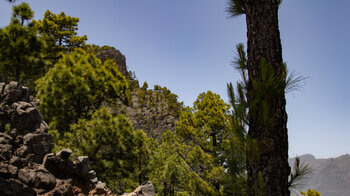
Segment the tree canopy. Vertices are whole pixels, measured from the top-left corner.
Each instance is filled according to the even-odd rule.
[[[24,3],[19,4],[21,5],[15,6],[13,8],[13,18],[15,18],[19,19],[22,26],[23,26],[25,21],[28,21],[33,18],[34,14],[34,11],[32,11],[29,5],[30,4]]]
[[[23,3],[17,6],[13,6],[13,16],[10,23],[7,27],[0,29],[0,68],[1,72],[0,76],[2,81],[7,81],[15,80],[32,87],[35,79],[42,75],[45,62],[43,57],[43,53],[45,48],[45,42],[38,36],[36,27],[29,23],[33,16],[33,12],[27,3]]]
[[[228,141],[227,139],[228,135],[227,130],[229,105],[224,102],[220,97],[220,96],[210,91],[200,94],[197,99],[193,104],[193,108],[189,108],[189,107],[182,111],[179,122],[177,124],[177,132],[184,140],[187,144],[192,145],[197,145],[201,147],[204,151],[209,153],[218,159],[217,164],[223,165],[225,160],[221,159],[220,155],[226,147]]]
[[[46,42],[47,46],[46,53],[46,58],[52,62],[52,65],[56,63],[63,53],[66,53],[67,51],[71,51],[75,48],[82,47],[87,39],[87,35],[79,36],[77,34],[79,18],[68,16],[63,12],[59,14],[55,14],[48,10],[44,13],[44,18],[38,21],[34,21],[42,38]]]
[[[177,123],[175,135],[168,131],[164,133],[159,147],[159,151],[152,160],[152,163],[160,166],[151,174],[156,176],[152,179],[158,187],[158,191],[165,195],[183,194],[196,195],[222,195],[226,194],[227,183],[230,183],[225,172],[226,165],[224,155],[229,149],[229,143],[228,139],[230,134],[227,128],[229,121],[228,111],[230,107],[216,94],[210,91],[200,94],[195,102],[193,107],[187,107],[181,112],[179,122]]]
[[[32,20],[34,13],[27,3],[22,3],[13,7],[13,14],[9,25],[1,29],[0,30],[0,79],[7,82],[13,80],[21,82],[23,84],[34,88],[34,81],[41,77],[66,53],[71,52],[76,48],[83,47],[87,38],[86,36],[78,36],[77,34],[79,18],[67,16],[63,13],[56,15],[48,10],[45,14],[43,19],[38,21]]]
[[[152,151],[153,139],[148,139],[146,135],[142,130],[134,131],[132,125],[125,116],[121,114],[114,116],[109,112],[108,108],[102,107],[94,112],[90,120],[82,118],[77,123],[72,125],[70,132],[66,132],[60,143],[61,145],[71,147],[76,155],[88,155],[92,169],[97,172],[98,177],[105,182],[112,188],[120,194],[127,191],[131,191],[135,187],[147,180],[150,169],[148,165]]]
[[[40,110],[50,124],[61,131],[69,130],[69,124],[77,122],[79,118],[87,118],[91,116],[93,110],[97,109],[105,102],[113,104],[119,99],[126,103],[129,101],[128,88],[125,78],[117,69],[116,65],[113,61],[109,60],[102,64],[100,60],[96,58],[93,54],[89,54],[80,49],[69,54],[65,54],[59,62],[45,74],[45,76],[37,81],[37,97],[41,100]]]

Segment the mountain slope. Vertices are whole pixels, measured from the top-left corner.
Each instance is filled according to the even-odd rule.
[[[305,184],[305,188],[308,188],[316,190],[320,192],[322,196],[346,196],[350,195],[350,155],[348,154],[340,156],[336,158],[322,159],[316,159],[313,155],[307,154],[300,157],[302,163],[304,162],[308,164],[312,169],[313,173],[310,175]],[[294,165],[295,157],[289,160],[290,165]]]

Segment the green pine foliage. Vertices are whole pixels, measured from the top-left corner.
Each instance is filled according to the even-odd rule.
[[[231,179],[232,183],[229,184],[231,194],[236,195],[245,195],[246,190],[246,181],[247,179],[245,162],[246,164],[246,156],[247,146],[250,146],[250,152],[256,155],[253,157],[258,157],[258,153],[259,153],[256,142],[250,138],[247,137],[247,130],[249,125],[248,116],[248,105],[246,95],[246,88],[248,81],[247,66],[246,68],[247,58],[243,44],[238,44],[236,48],[237,52],[237,55],[232,63],[235,69],[239,72],[241,76],[241,80],[237,82],[235,87],[231,82],[227,86],[227,90],[230,104],[232,108],[229,127],[232,136],[230,140],[230,149],[226,155],[228,168],[229,178]]]
[[[134,141],[135,143],[135,150],[136,160],[134,164],[136,165],[136,166],[133,172],[133,178],[138,181],[139,185],[143,182],[148,181],[150,177],[150,173],[154,170],[151,167],[151,159],[152,159],[157,148],[157,143],[152,137],[148,138],[146,134],[143,130],[138,130],[134,133],[135,137]]]
[[[203,152],[198,146],[193,148],[180,142],[178,136],[167,130],[162,136],[162,141],[155,153],[152,159],[151,164],[153,170],[150,175],[150,179],[155,185],[157,195],[167,196],[168,195],[189,195],[193,196],[208,195],[222,195],[222,190],[217,191],[209,181],[211,179],[215,179],[217,178],[216,174],[224,172],[222,170],[216,171],[212,164],[213,160],[211,156]],[[202,173],[198,173],[197,169],[201,169],[201,166],[207,170]]]
[[[15,18],[19,20],[21,25],[23,26],[25,22],[31,20],[33,18],[34,14],[34,13],[31,9],[28,3],[22,3],[17,6],[13,6],[13,18]]]
[[[228,118],[229,105],[224,102],[220,97],[220,96],[210,91],[206,92],[199,95],[197,99],[194,103],[193,108],[186,108],[181,114],[179,122],[177,124],[177,134],[181,136],[188,145],[198,145],[205,151],[217,158],[217,164],[223,165],[224,159],[220,158],[220,156],[227,147],[228,142],[227,140],[228,134],[226,128],[229,119]],[[192,139],[191,137],[197,137],[196,139]]]
[[[77,34],[79,18],[68,16],[63,12],[59,14],[55,14],[48,10],[44,13],[44,19],[38,21],[34,21],[35,25],[38,29],[38,31],[43,40],[45,40],[47,46],[46,53],[46,58],[50,61],[52,67],[56,63],[63,54],[71,51],[76,48],[83,47],[87,39],[87,35],[79,36]]]
[[[185,161],[191,173],[189,179],[191,195],[223,195],[227,189],[227,174],[225,171],[227,167],[227,160],[225,155],[229,149],[229,143],[230,133],[228,129],[229,117],[229,106],[216,94],[209,91],[208,92],[200,94],[192,107],[186,107],[181,113],[179,121],[176,128],[176,141],[179,145],[177,152],[180,157]]]
[[[295,160],[291,173],[289,177],[288,185],[291,190],[299,190],[305,186],[307,178],[312,172],[312,171],[311,167],[307,164],[305,163],[301,163],[301,161],[299,157],[296,157]]]
[[[99,178],[105,182],[118,193],[121,193],[132,190],[140,184],[149,179],[147,178],[150,168],[148,167],[150,160],[151,154],[154,143],[152,139],[148,139],[143,131],[134,131],[132,125],[124,115],[120,115],[114,116],[109,112],[108,108],[102,107],[94,112],[90,120],[84,119],[79,119],[79,121],[71,126],[71,132],[66,132],[63,139],[60,143],[73,149],[75,155],[85,155],[89,156],[90,164],[91,168],[95,170]]]
[[[227,0],[227,7],[226,11],[232,16],[230,17],[236,17],[242,15],[246,13],[246,9],[244,5],[246,1],[247,0]],[[283,0],[277,0],[275,1],[277,6],[280,6]]]
[[[40,77],[43,73],[43,68],[45,64],[43,53],[45,48],[45,43],[37,34],[37,29],[30,22],[33,16],[33,12],[27,3],[23,3],[13,7],[13,16],[10,23],[7,27],[0,29],[0,80],[7,82],[13,80],[18,81],[25,85],[32,87],[36,78]]]
[[[117,50],[114,47],[105,45],[104,46],[100,46],[93,44],[84,44],[84,49],[89,52],[94,53],[92,54],[105,53],[110,51]]]
[[[160,145],[155,150],[154,155],[151,160],[150,164],[153,170],[150,174],[150,179],[153,183],[158,194],[163,196],[170,195],[178,195],[178,193],[184,194],[188,194],[189,187],[188,186],[189,175],[190,171],[186,163],[182,158],[177,152],[178,144],[175,140],[175,136],[172,132],[168,131],[162,134],[162,141]]]
[[[245,14],[244,1],[246,0],[228,0],[227,3],[228,4],[227,8],[227,12],[231,14],[231,17],[234,17],[239,16]]]
[[[68,54],[64,55],[56,65],[52,68],[40,79],[36,82],[37,86],[37,97],[41,100],[40,110],[52,128],[62,131],[69,131],[69,124],[76,123],[81,118],[89,118],[94,110],[98,109],[104,102],[112,104],[120,99],[127,103],[129,101],[128,92],[128,87],[124,76],[118,70],[114,62],[110,60],[103,63],[93,55],[85,52],[80,49]]]
[[[87,38],[86,36],[78,36],[77,34],[79,18],[67,16],[63,13],[56,15],[48,10],[45,14],[43,19],[38,21],[32,20],[34,13],[27,3],[22,3],[16,6],[13,6],[13,12],[10,24],[0,30],[0,80],[7,82],[13,80],[19,81],[24,85],[34,88],[35,86],[34,82],[45,74],[63,55],[73,51],[74,49],[83,47]]]
[[[263,57],[260,62],[261,72],[261,80],[256,80],[250,81],[248,76],[247,67],[247,56],[243,44],[238,44],[236,48],[237,52],[237,55],[232,63],[234,67],[241,74],[241,80],[237,82],[235,88],[232,83],[227,84],[227,88],[229,100],[232,110],[230,117],[230,124],[229,129],[231,130],[232,136],[230,140],[230,149],[226,155],[228,167],[228,172],[233,181],[231,189],[234,195],[245,195],[246,173],[245,163],[247,156],[250,158],[252,163],[256,162],[257,164],[259,157],[259,150],[257,141],[251,138],[247,135],[249,124],[248,108],[252,108],[261,105],[262,110],[260,112],[261,119],[265,130],[272,126],[276,120],[276,116],[270,113],[268,109],[267,100],[270,99],[270,95],[283,94],[291,91],[300,89],[300,83],[307,78],[296,74],[293,72],[289,72],[285,63],[282,63],[282,74],[278,77],[276,77],[272,65],[267,63]],[[290,174],[289,188],[299,188],[302,182],[310,172],[310,168],[306,165],[300,165],[299,159],[297,159],[295,169],[295,171]],[[256,192],[264,193],[262,177],[257,176],[259,183],[258,187],[249,187],[259,190]],[[250,95],[250,102],[247,101],[247,85],[251,85],[255,90],[254,94]]]

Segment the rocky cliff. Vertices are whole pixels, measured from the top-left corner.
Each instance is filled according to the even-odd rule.
[[[128,77],[128,72],[126,64],[126,59],[124,55],[118,50],[113,47],[105,46],[101,47],[96,51],[95,52],[96,57],[100,59],[102,62],[102,63],[109,59],[112,59],[118,66],[118,70],[126,77]]]
[[[57,153],[51,153],[53,146],[52,135],[48,133],[48,126],[42,119],[37,107],[38,103],[30,96],[30,90],[16,82],[11,82],[7,84],[0,82],[0,195],[24,195],[28,196],[33,195],[64,195],[68,196],[75,195],[112,195],[112,192],[107,188],[105,184],[98,180],[94,171],[89,169],[89,159],[85,156],[81,156],[74,158],[70,157],[72,151],[69,149],[63,149]],[[152,183],[148,183],[135,190],[135,195],[155,195]]]
[[[126,59],[124,55],[118,50],[110,46],[102,46],[92,45],[91,48],[92,52],[103,62],[109,59],[113,60],[118,66],[118,70],[127,78],[130,87],[132,104],[128,106],[124,105],[119,105],[116,107],[109,108],[116,113],[122,113],[126,115],[132,123],[135,130],[142,129],[148,136],[156,139],[160,139],[162,133],[168,130],[175,132],[175,125],[179,117],[179,110],[183,104],[177,101],[177,96],[171,93],[168,89],[159,87],[154,90],[140,88],[138,81],[136,78],[135,73],[132,73],[127,70]],[[168,100],[170,96],[172,100]]]
[[[305,188],[310,188],[316,190],[320,192],[322,196],[345,196],[350,195],[350,155],[348,154],[340,156],[336,158],[322,159],[316,159],[313,155],[307,154],[300,157],[302,163],[303,161],[310,166],[312,170],[312,174],[310,174],[309,178],[305,182]],[[294,158],[289,160],[291,166],[295,160]]]

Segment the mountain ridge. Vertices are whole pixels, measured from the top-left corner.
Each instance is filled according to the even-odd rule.
[[[305,189],[312,189],[316,190],[320,192],[322,196],[343,196],[350,195],[350,154],[344,154],[334,158],[322,158],[318,159],[311,154],[305,154],[300,156],[301,163],[307,163],[311,168],[312,172],[309,176],[305,181]],[[294,164],[295,158],[289,159],[289,163],[292,167]],[[296,193],[291,194],[296,196]]]

